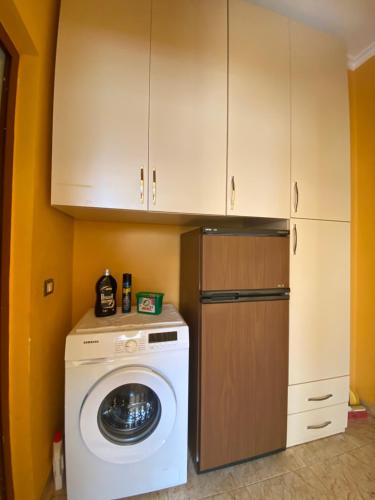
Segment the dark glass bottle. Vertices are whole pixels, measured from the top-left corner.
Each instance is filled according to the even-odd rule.
[[[95,315],[99,317],[112,315],[116,313],[116,301],[117,283],[115,279],[111,276],[110,271],[106,269],[103,276],[97,281],[96,286],[96,294]]]
[[[125,313],[129,313],[131,310],[131,289],[132,275],[128,273],[124,273],[123,276],[122,298],[122,312]]]

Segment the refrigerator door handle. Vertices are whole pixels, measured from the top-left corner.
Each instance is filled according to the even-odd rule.
[[[211,294],[203,295],[202,297],[203,301],[208,302],[216,303],[231,302],[236,301],[240,299],[240,294],[235,292],[236,293],[217,293],[210,295]]]
[[[235,292],[236,291],[220,292],[202,292],[200,299],[201,303],[212,304],[217,303],[261,301],[280,300],[289,300],[289,288],[279,289],[250,290],[246,292],[241,291]]]

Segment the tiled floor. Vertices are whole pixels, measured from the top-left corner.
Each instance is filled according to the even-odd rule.
[[[341,434],[288,449],[280,453],[209,473],[197,475],[190,464],[189,469],[188,484],[159,492],[131,498],[134,500],[180,500],[184,499],[237,500],[249,499],[254,500],[291,500],[323,500],[334,499],[361,500],[375,498],[375,419],[370,417],[365,421],[351,421],[345,434]],[[52,497],[62,500],[67,497],[63,494]]]

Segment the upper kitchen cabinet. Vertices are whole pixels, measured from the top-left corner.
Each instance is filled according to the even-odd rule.
[[[227,215],[234,215],[289,218],[290,205],[290,61],[288,19],[275,13],[256,6],[245,0],[229,0],[229,78],[228,129],[228,166]]]
[[[319,32],[292,20],[290,24],[291,36],[291,105],[292,182],[291,211],[293,217],[303,218],[350,221],[349,119],[346,56],[345,48],[338,40],[327,34]]]
[[[62,0],[61,8],[57,52],[55,86],[53,132],[52,203],[56,205],[88,206],[125,209],[147,209],[148,153],[149,76],[150,46],[151,0]]]
[[[149,168],[150,196],[149,209],[155,211],[209,214],[225,214],[226,180],[227,87],[227,0],[153,0],[152,12],[150,95]]]

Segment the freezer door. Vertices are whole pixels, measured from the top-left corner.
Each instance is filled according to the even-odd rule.
[[[272,236],[265,236],[235,235],[231,236],[223,235],[211,235],[203,234],[202,239],[202,282],[201,291],[216,290],[239,290],[289,288],[289,236],[276,237]]]
[[[200,460],[199,469],[203,471],[280,449],[285,448],[286,442],[288,373],[288,300],[275,301],[210,304],[202,304],[200,407]]]

